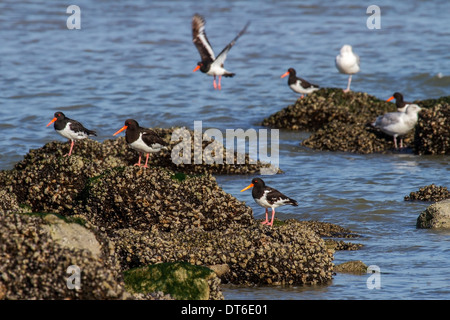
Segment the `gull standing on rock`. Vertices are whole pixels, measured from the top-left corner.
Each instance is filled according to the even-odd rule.
[[[416,126],[418,119],[418,114],[421,109],[418,105],[412,104],[407,107],[406,112],[391,112],[377,117],[376,121],[372,123],[372,126],[378,128],[383,132],[393,137],[395,149],[398,149],[397,144],[397,137],[400,137],[400,148],[403,148],[403,142],[402,136],[406,134]]]
[[[340,54],[336,56],[336,61],[335,59],[336,66],[340,73],[349,75],[348,83],[347,88],[343,92],[350,92],[350,86],[353,74],[355,74],[360,71],[360,60],[359,56],[355,54],[352,50],[352,46],[348,45],[344,45],[340,50]]]

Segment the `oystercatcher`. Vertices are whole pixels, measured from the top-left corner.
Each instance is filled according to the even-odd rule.
[[[158,136],[157,133],[150,129],[140,127],[137,121],[133,119],[127,119],[124,126],[113,135],[116,135],[126,129],[126,141],[131,148],[139,152],[139,161],[134,165],[141,167],[141,156],[143,152],[147,154],[145,163],[144,168],[148,168],[148,162],[149,154],[161,151],[163,149],[167,149],[167,143]]]
[[[200,69],[200,71],[214,77],[213,84],[215,89],[221,89],[221,77],[232,77],[236,74],[227,71],[224,67],[224,63],[228,52],[238,39],[246,30],[249,24],[248,22],[243,29],[239,33],[219,54],[216,58],[211,45],[208,40],[205,31],[205,19],[198,14],[195,14],[192,19],[192,26],[193,42],[199,52],[202,61],[197,63],[197,67],[193,71],[195,72]],[[218,76],[218,84],[216,84],[216,76]]]
[[[309,94],[317,90],[319,90],[319,86],[311,83],[301,78],[296,76],[296,70],[292,68],[289,68],[287,72],[280,76],[283,78],[289,75],[288,82],[289,87],[295,92],[301,94],[302,99],[304,95]]]
[[[266,224],[272,227],[274,220],[275,212],[275,208],[285,205],[289,204],[294,206],[298,206],[297,201],[286,196],[277,190],[265,185],[265,183],[262,179],[258,178],[253,178],[250,185],[240,191],[242,192],[250,188],[253,188],[252,192],[252,196],[257,204],[265,208],[266,220],[261,224]],[[272,217],[270,223],[268,217],[268,208],[272,208]]]
[[[352,52],[352,46],[348,45],[344,45],[340,50],[340,54],[336,58],[335,62],[336,66],[340,73],[347,74],[349,75],[348,84],[347,88],[342,91],[347,92],[351,91],[350,90],[350,86],[353,74],[355,74],[360,71],[360,60],[359,56]]]
[[[403,100],[403,96],[401,93],[397,92],[396,92],[386,101],[388,102],[394,99],[396,99],[396,103],[397,111],[400,112],[405,112],[408,106],[412,104],[411,102],[407,102]]]
[[[397,142],[397,137],[400,137],[400,148],[403,148],[403,142],[402,136],[406,134],[415,127],[418,120],[418,113],[421,109],[418,105],[412,104],[407,107],[405,112],[391,112],[377,117],[376,121],[372,123],[372,126],[378,128],[383,132],[393,137],[395,149],[398,149]]]
[[[56,112],[53,119],[47,124],[47,127],[54,123],[54,129],[61,135],[71,141],[71,145],[69,153],[63,156],[70,156],[72,152],[74,145],[75,140],[80,140],[88,138],[90,136],[96,136],[96,132],[92,130],[87,129],[79,122],[75,120],[71,119],[67,117],[61,112]]]

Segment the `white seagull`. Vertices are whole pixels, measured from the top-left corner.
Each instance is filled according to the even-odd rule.
[[[418,105],[412,104],[407,107],[406,112],[391,112],[377,117],[376,121],[372,123],[372,126],[378,128],[383,132],[393,137],[394,143],[395,148],[398,149],[397,144],[397,137],[400,137],[400,148],[403,148],[403,142],[401,137],[406,134],[415,127],[418,120],[418,113],[421,109]]]
[[[344,92],[350,92],[350,86],[353,74],[355,74],[360,71],[360,60],[359,56],[355,54],[352,50],[352,46],[348,45],[344,45],[340,50],[340,54],[336,58],[335,62],[336,66],[340,73],[349,75],[347,89],[344,90]]]

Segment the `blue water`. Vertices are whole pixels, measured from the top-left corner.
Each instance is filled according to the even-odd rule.
[[[185,126],[192,129],[195,121],[203,121],[203,128],[232,129],[262,129],[259,124],[267,116],[295,102],[297,97],[280,77],[289,67],[294,67],[299,75],[324,87],[346,87],[347,77],[337,72],[333,62],[342,44],[351,44],[361,59],[361,72],[353,77],[352,88],[387,100],[396,90],[402,92],[408,101],[450,95],[450,29],[448,25],[449,1],[376,1],[381,10],[381,29],[368,29],[366,8],[372,4],[340,0],[331,2],[301,1],[132,1],[134,2],[82,1],[75,2],[81,9],[81,30],[68,30],[66,26],[68,2],[62,1],[4,1],[0,2],[0,169],[9,169],[29,151],[53,140],[65,141],[46,125],[58,109],[98,132],[97,140],[114,139],[112,134],[121,128],[125,119],[134,117],[142,126],[155,127]],[[358,276],[337,274],[329,285],[261,288],[224,287],[225,299],[450,299],[450,231],[420,230],[415,229],[416,218],[430,203],[404,202],[403,197],[425,185],[434,184],[450,187],[449,156],[416,156],[410,152],[379,155],[358,155],[335,152],[320,152],[301,147],[300,143],[309,133],[280,131],[280,166],[284,174],[264,177],[267,183],[298,200],[301,206],[279,208],[279,216],[336,223],[362,235],[356,242],[364,244],[362,250],[335,253],[335,263],[359,259],[368,265],[377,265],[381,271],[381,289],[368,289],[366,282],[369,275]],[[197,12],[205,16],[207,35],[217,53],[251,20],[251,26],[230,51],[225,65],[236,77],[223,79],[221,92],[213,90],[212,78],[193,70],[200,56],[191,42],[190,18]],[[264,211],[254,203],[250,192],[238,192],[251,181],[252,176],[217,176],[221,188],[253,207],[255,217],[260,218]]]

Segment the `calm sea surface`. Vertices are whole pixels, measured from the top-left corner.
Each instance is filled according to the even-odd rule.
[[[406,1],[365,3],[339,0],[327,2],[307,1],[76,1],[81,10],[81,30],[67,30],[67,1],[0,1],[0,169],[9,169],[29,151],[53,140],[65,141],[53,129],[45,127],[58,109],[98,132],[97,140],[113,139],[112,134],[123,126],[124,119],[135,118],[142,126],[157,127],[185,126],[192,129],[195,121],[202,121],[203,128],[232,129],[263,129],[259,124],[264,118],[294,102],[297,97],[280,77],[289,67],[294,67],[299,75],[324,87],[346,87],[347,77],[337,72],[333,62],[342,44],[351,44],[361,59],[361,72],[353,77],[352,88],[387,100],[396,90],[402,92],[407,100],[436,98],[450,94],[450,52],[449,1]],[[264,177],[267,183],[299,201],[299,207],[280,207],[278,217],[330,222],[349,228],[363,237],[353,241],[364,244],[361,250],[335,253],[335,264],[355,259],[381,268],[380,289],[367,289],[368,274],[360,276],[337,274],[329,285],[258,288],[224,287],[225,299],[450,299],[450,231],[420,230],[415,228],[416,218],[430,203],[404,202],[404,196],[432,183],[450,187],[450,158],[446,156],[417,156],[408,151],[383,155],[361,155],[315,151],[301,147],[300,143],[309,133],[280,130],[280,166],[284,174]],[[197,12],[206,17],[208,38],[218,53],[250,20],[251,25],[230,52],[226,62],[227,69],[237,74],[234,78],[223,78],[221,91],[213,91],[212,78],[192,71],[200,57],[191,41],[191,16]],[[240,193],[253,176],[222,176],[217,178],[223,189],[251,206],[257,219],[263,216],[265,210],[255,204],[249,192]],[[365,12],[372,3],[381,8],[381,29],[368,29],[366,23],[370,15]]]

